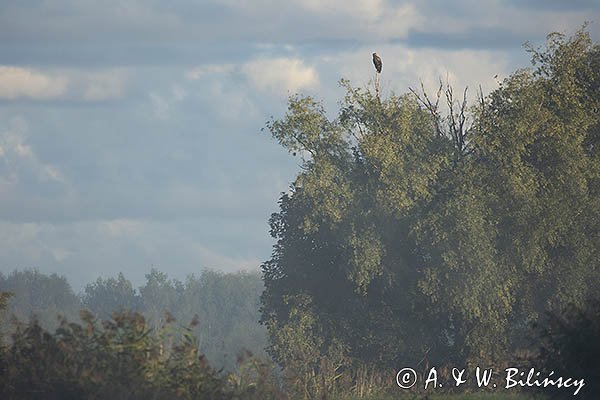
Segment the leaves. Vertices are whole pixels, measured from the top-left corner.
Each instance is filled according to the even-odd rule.
[[[353,87],[348,81],[341,81],[346,90],[337,118],[329,120],[323,107],[312,98],[292,97],[287,116],[268,125],[274,137],[292,151],[306,151],[310,154],[289,193],[281,196],[280,211],[271,218],[272,234],[277,240],[272,258],[263,265],[266,291],[263,295],[263,319],[269,330],[272,354],[285,365],[299,353],[326,357],[337,342],[354,365],[367,362],[382,368],[426,360],[434,363],[495,361],[519,344],[518,335],[545,310],[570,302],[579,303],[599,286],[600,159],[598,149],[599,115],[600,49],[583,29],[571,38],[552,33],[545,48],[532,50],[534,68],[517,71],[471,108],[464,97],[457,101],[452,87],[441,85],[436,98],[425,93],[381,98],[378,92]],[[291,350],[285,344],[312,338],[305,350]],[[445,101],[448,111],[438,108]]]

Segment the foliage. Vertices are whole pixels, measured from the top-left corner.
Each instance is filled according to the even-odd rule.
[[[164,326],[159,335],[152,335],[142,315],[135,313],[115,314],[111,320],[99,322],[89,313],[83,312],[81,318],[84,324],[68,323],[64,319],[55,334],[47,333],[35,320],[24,326],[19,326],[13,337],[12,344],[6,354],[7,372],[2,382],[2,393],[5,398],[18,399],[40,398],[53,399],[87,398],[92,399],[147,399],[162,398],[185,399],[230,399],[224,381],[199,353],[191,337],[184,336],[185,340],[167,347],[162,345],[169,332],[169,326]]]
[[[60,316],[74,320],[78,319],[78,314],[82,307],[80,300],[74,292],[65,278],[56,274],[47,275],[35,270],[15,271],[5,276],[0,272],[0,292],[4,291],[13,293],[12,297],[8,302],[6,312],[2,319],[2,328],[10,332],[10,318],[16,317],[24,321],[35,318],[45,327],[51,330],[58,328]]]
[[[143,315],[148,325],[156,333],[166,322],[166,312],[170,312],[177,320],[190,321],[195,318],[200,322],[193,327],[193,334],[198,338],[200,349],[212,365],[232,371],[237,368],[236,354],[245,349],[250,351],[258,357],[265,358],[266,331],[259,323],[259,297],[264,287],[259,272],[243,272],[227,274],[206,270],[198,276],[190,276],[183,282],[176,280],[157,270],[151,270],[142,286],[137,288],[121,273],[117,277],[99,278],[94,282],[85,286],[82,293],[77,297],[64,277],[26,270],[14,272],[6,277],[0,275],[0,290],[10,290],[16,295],[8,302],[7,314],[3,316],[3,329],[9,333],[15,329],[10,323],[11,317],[25,323],[31,318],[36,318],[41,327],[52,332],[59,326],[59,316],[77,322],[79,309],[86,308],[100,319],[110,319],[114,312],[138,312]]]
[[[267,358],[264,349],[267,344],[266,330],[257,322],[260,318],[259,309],[260,305],[259,301],[260,295],[264,287],[259,272],[241,272],[227,274],[206,270],[198,277],[188,277],[184,283],[184,289],[181,299],[173,311],[179,320],[188,320],[196,316],[200,322],[194,332],[199,339],[201,348],[212,363],[231,371],[237,368],[236,354],[248,349],[258,358]]]
[[[590,300],[582,307],[571,305],[566,307],[562,310],[549,313],[536,325],[535,335],[531,335],[534,351],[530,356],[528,361],[544,367],[547,373],[554,371],[556,376],[572,377],[578,379],[584,379],[585,385],[577,397],[585,399],[597,399],[600,395],[600,382],[598,378],[600,374],[600,340],[600,299]],[[567,396],[564,390],[556,389],[555,395]],[[567,397],[572,397],[569,392]]]
[[[4,337],[5,333],[0,329],[0,381],[5,376],[6,372],[6,362],[4,354],[5,348]],[[0,318],[3,318],[6,311],[8,301],[14,294],[10,292],[0,292]]]
[[[194,320],[187,326],[177,326],[174,318],[167,313],[165,323],[155,333],[141,314],[129,312],[116,313],[108,320],[99,320],[85,310],[81,316],[82,324],[72,323],[63,320],[55,333],[46,332],[35,319],[25,325],[19,324],[8,348],[2,350],[3,372],[0,376],[0,396],[16,400],[25,399],[169,399],[219,400],[236,399],[285,399],[271,364],[257,359],[248,352],[238,358],[239,372],[235,374],[222,374],[210,366],[205,356],[201,353],[193,331],[198,322]]]
[[[224,374],[210,366],[194,333],[200,322],[195,317],[188,326],[177,325],[174,316],[167,312],[162,319],[163,323],[155,330],[140,313],[125,310],[113,313],[108,319],[99,319],[87,310],[81,312],[81,324],[62,319],[54,333],[45,330],[35,318],[25,324],[16,320],[9,347],[0,347],[0,397],[14,399],[128,399],[188,399],[233,400],[286,399],[276,375],[275,367],[267,361],[262,361],[247,351],[239,355],[237,373]],[[10,293],[0,292],[0,312],[6,308]]]
[[[302,158],[302,170],[288,192],[280,196],[280,211],[271,217],[271,235],[277,239],[271,259],[262,265],[265,287],[262,297],[262,322],[268,327],[272,357],[285,369],[316,377],[324,371],[323,363],[334,365],[334,370],[350,371],[364,365],[383,369],[406,365],[494,363],[505,357],[507,351],[521,346],[526,327],[546,311],[571,303],[579,304],[599,286],[600,165],[598,136],[600,131],[600,49],[583,29],[571,38],[552,33],[545,48],[531,50],[534,69],[517,71],[472,108],[456,100],[451,87],[441,85],[437,97],[428,97],[426,93],[380,98],[379,91],[355,88],[343,80],[347,93],[337,117],[331,121],[319,102],[309,97],[292,96],[285,118],[268,122],[268,128],[281,145]],[[439,109],[440,98],[449,106],[446,114]],[[316,397],[315,393],[305,390],[304,397]]]
[[[141,308],[141,302],[139,297],[131,282],[127,280],[123,274],[119,273],[117,278],[106,278],[108,279],[99,278],[93,283],[86,285],[83,293],[81,297],[83,305],[88,309],[93,311],[98,317],[105,319],[108,318],[116,311],[139,311]]]
[[[270,337],[268,351],[283,370],[260,360],[266,331],[258,326],[259,292],[263,289],[258,273],[221,274],[207,270],[182,282],[153,269],[137,289],[122,275],[92,282],[78,299],[64,278],[27,271],[0,277],[0,289],[16,293],[7,310],[23,320],[39,313],[44,320],[17,325],[12,340],[2,352],[0,377],[3,398],[286,399],[282,384],[292,398],[386,396],[390,370],[407,365],[426,370],[431,366],[484,364],[494,367],[527,345],[523,340],[532,322],[543,316],[535,359],[575,375],[575,367],[597,375],[598,305],[582,309],[586,299],[600,290],[600,46],[593,43],[583,28],[572,37],[549,34],[545,48],[530,48],[534,68],[517,71],[469,108],[466,91],[458,101],[451,86],[442,84],[433,98],[424,91],[381,98],[377,82],[374,91],[355,87],[343,80],[346,94],[336,118],[329,119],[323,106],[311,97],[290,97],[288,114],[267,124],[274,138],[292,154],[301,156],[302,170],[287,193],[281,195],[279,212],[271,215],[271,235],[277,240],[272,257],[262,265],[264,291],[260,297],[261,319]],[[72,315],[84,305],[92,311],[82,313],[81,324],[64,319],[53,333],[51,318],[59,314]],[[230,357],[243,348],[255,349],[259,356]],[[210,364],[236,372],[225,375],[218,372]],[[189,326],[176,327],[175,322],[193,320]],[[570,303],[573,311],[560,313]]]

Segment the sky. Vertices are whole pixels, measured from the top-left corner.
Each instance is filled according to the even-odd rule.
[[[586,20],[594,41],[600,40],[600,0],[460,0],[456,1],[334,0],[206,0],[202,1],[116,0],[24,0],[0,2],[0,272],[6,274],[18,268],[65,275],[76,290],[100,277],[110,277],[122,272],[138,286],[152,267],[180,280],[209,268],[221,271],[256,270],[270,255],[274,240],[269,235],[268,217],[278,210],[277,199],[288,189],[300,165],[262,129],[271,117],[282,118],[289,95],[300,93],[318,98],[333,116],[344,93],[337,82],[345,77],[356,86],[365,86],[375,76],[370,53],[377,51],[383,60],[382,84],[384,93],[403,93],[422,82],[430,90],[441,77],[459,88],[481,86],[486,93],[497,87],[498,81],[530,63],[522,43],[543,44],[547,33],[557,31],[572,35]]]

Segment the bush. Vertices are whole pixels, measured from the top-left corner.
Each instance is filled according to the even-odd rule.
[[[536,350],[530,360],[548,373],[553,370],[556,376],[571,377],[578,379],[584,379],[585,385],[577,396],[582,399],[600,399],[600,299],[590,300],[584,307],[570,306],[559,312],[548,313],[543,321],[535,326]],[[560,397],[572,398],[573,392],[564,389],[555,389],[555,394]],[[546,393],[549,391],[550,387],[541,389]]]

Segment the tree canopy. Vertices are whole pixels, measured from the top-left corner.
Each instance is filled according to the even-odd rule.
[[[378,90],[356,88],[343,79],[346,94],[336,117],[330,120],[320,102],[311,97],[295,96],[290,99],[287,115],[267,124],[272,135],[284,148],[302,158],[302,168],[288,192],[281,195],[279,211],[270,217],[271,233],[277,240],[271,259],[262,264],[265,288],[262,298],[262,320],[269,330],[271,355],[284,367],[304,368],[308,374],[323,370],[322,359],[387,368],[426,362],[435,363],[493,361],[522,344],[521,336],[541,313],[570,304],[581,304],[599,290],[600,158],[600,48],[583,28],[572,37],[551,33],[544,48],[531,48],[532,68],[515,71],[488,95],[481,94],[478,103],[468,106],[466,96],[458,101],[451,86],[442,84],[436,97],[421,91],[381,98]]]

